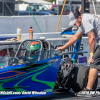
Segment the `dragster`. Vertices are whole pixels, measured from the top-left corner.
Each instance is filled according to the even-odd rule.
[[[68,91],[72,88],[74,92],[77,92],[81,90],[85,87],[87,83],[89,70],[89,66],[85,65],[84,63],[88,62],[87,61],[86,57],[83,56],[84,53],[88,53],[85,51],[79,51],[80,43],[80,41],[79,40],[77,44],[76,42],[76,46],[74,52],[62,52],[62,53],[57,50],[54,50],[51,45],[47,40],[43,39],[29,39],[22,42],[21,43],[18,48],[19,49],[13,49],[8,55],[0,57],[0,99],[5,100],[29,97],[43,96],[48,95],[52,95],[54,90]],[[97,86],[98,80],[98,78],[97,78],[94,84],[93,89],[95,90]],[[79,59],[77,55],[81,55],[81,57]]]

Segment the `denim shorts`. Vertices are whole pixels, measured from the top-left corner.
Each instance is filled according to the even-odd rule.
[[[90,64],[90,68],[92,68],[100,70],[100,45],[98,45],[95,50],[93,58],[94,59],[94,63],[92,63]]]

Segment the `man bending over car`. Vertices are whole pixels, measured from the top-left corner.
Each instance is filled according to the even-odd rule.
[[[92,88],[95,81],[97,77],[98,73],[98,69],[100,69],[100,21],[92,15],[89,13],[85,13],[81,15],[82,14],[78,11],[75,11],[73,14],[72,11],[69,15],[69,19],[70,21],[69,25],[74,25],[78,27],[78,30],[75,35],[74,34],[71,38],[65,45],[58,48],[59,51],[63,51],[67,48],[73,44],[81,37],[82,37],[83,33],[85,32],[87,34],[88,38],[89,45],[90,47],[90,56],[88,61],[90,65],[89,75],[88,80],[87,86],[81,91],[76,93],[76,96],[87,96],[87,94],[83,94],[83,91],[93,91],[93,89]],[[88,94],[88,96],[94,96],[94,94],[90,94],[92,93]],[[97,41],[98,45],[95,50],[96,43]]]

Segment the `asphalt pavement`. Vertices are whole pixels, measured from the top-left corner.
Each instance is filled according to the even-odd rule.
[[[54,92],[53,95],[46,96],[38,97],[27,98],[23,98],[23,99],[24,100],[100,100],[100,96],[94,97],[75,97],[75,95],[73,94],[75,94],[72,89],[70,91],[66,92]],[[100,86],[100,78],[98,78],[98,83],[97,90]],[[16,99],[18,100],[22,100],[22,99]]]

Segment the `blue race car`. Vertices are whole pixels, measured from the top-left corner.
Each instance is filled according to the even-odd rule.
[[[67,91],[71,89],[71,88],[76,92],[82,90],[86,85],[88,76],[89,66],[79,66],[81,65],[76,66],[73,63],[73,61],[70,57],[69,59],[69,54],[82,54],[87,52],[76,52],[60,53],[56,50],[52,50],[51,46],[49,42],[45,40],[33,40],[29,39],[31,40],[26,40],[22,42],[19,46],[19,47],[15,52],[14,56],[12,57],[11,58],[9,54],[9,57],[0,57],[0,99],[4,100],[21,98],[30,97],[40,96],[51,95],[53,92],[53,90],[65,90]],[[94,89],[96,89],[97,83],[97,79],[96,81],[93,88]],[[83,61],[87,60],[85,58],[83,59],[82,57],[82,61]],[[67,57],[65,57],[61,55],[65,55]],[[63,57],[65,58],[60,58]],[[82,71],[83,73],[80,72]],[[37,46],[37,50],[36,48]]]

